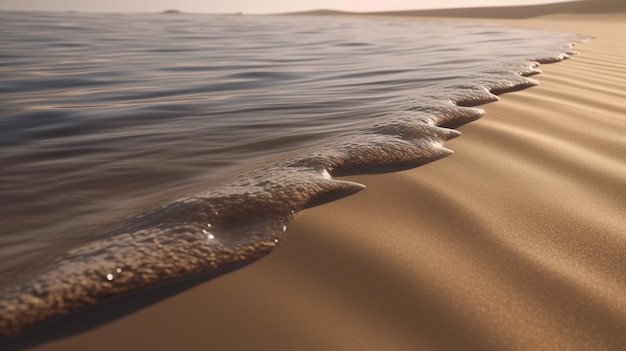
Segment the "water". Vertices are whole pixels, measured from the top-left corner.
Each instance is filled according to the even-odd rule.
[[[452,153],[441,144],[460,133],[450,128],[479,118],[483,111],[468,107],[498,99],[492,94],[532,86],[537,82],[525,77],[538,72],[535,61],[560,61],[576,38],[560,34],[490,26],[423,21],[332,18],[128,14],[23,13],[0,13],[0,222],[0,334],[13,334],[35,323],[89,306],[117,295],[199,274],[210,276],[268,254],[277,245],[287,223],[300,209],[359,191],[363,185],[334,179],[330,175],[386,171],[412,167]]]

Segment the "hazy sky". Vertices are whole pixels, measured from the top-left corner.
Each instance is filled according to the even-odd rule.
[[[253,13],[271,13],[308,10],[315,9],[333,9],[351,11],[375,11],[453,7],[496,6],[557,2],[559,0],[441,0],[437,1],[427,0],[0,0],[0,10],[29,10],[66,11],[70,10],[90,12],[158,12],[170,9],[176,9],[186,12],[217,13],[232,13],[236,12]]]

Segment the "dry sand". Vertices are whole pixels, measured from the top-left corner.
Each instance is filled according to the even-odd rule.
[[[568,15],[502,23],[577,32],[598,37],[578,47],[581,55],[559,64],[544,65],[539,87],[502,96],[502,101],[484,106],[487,116],[460,129],[464,135],[445,144],[457,153],[447,158],[415,169],[392,174],[348,177],[369,186],[366,190],[340,201],[304,211],[289,227],[287,240],[272,255],[248,267],[226,275],[97,329],[40,346],[36,350],[432,350],[441,349],[472,350],[626,350],[626,15]]]

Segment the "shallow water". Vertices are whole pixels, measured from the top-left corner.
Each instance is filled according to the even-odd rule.
[[[330,175],[400,169],[425,163],[450,154],[442,143],[460,133],[448,128],[479,118],[482,111],[468,107],[497,99],[489,90],[498,93],[534,85],[534,80],[519,76],[537,73],[534,61],[558,61],[576,38],[560,34],[471,24],[331,18],[127,14],[23,13],[0,13],[0,183],[2,187],[0,202],[0,291],[0,325],[9,335],[41,320],[82,308],[116,295],[250,261],[272,252],[291,216],[303,208],[361,190],[360,184],[336,181]],[[29,306],[29,312],[15,312],[12,306]]]

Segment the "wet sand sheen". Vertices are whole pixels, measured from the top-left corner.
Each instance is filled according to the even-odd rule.
[[[540,87],[501,96],[501,102],[481,106],[488,112],[482,119],[459,128],[464,135],[445,144],[455,155],[412,170],[390,174],[345,178],[368,185],[366,190],[345,199],[305,211],[289,226],[286,240],[275,252],[260,261],[97,329],[35,348],[41,350],[94,349],[260,349],[335,350],[498,349],[526,350],[533,349],[622,349],[626,344],[626,282],[623,275],[626,269],[626,147],[624,39],[626,16],[563,16],[507,23],[578,32],[599,37],[578,47],[582,54],[567,62],[541,66]]]

